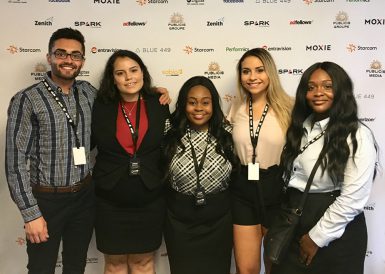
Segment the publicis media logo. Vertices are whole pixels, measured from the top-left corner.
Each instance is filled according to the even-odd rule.
[[[186,26],[183,15],[177,12],[176,12],[172,14],[170,18],[170,22],[168,24],[169,30],[185,30]]]
[[[378,49],[378,47],[376,46],[364,46],[358,45],[351,43],[345,48],[349,51],[347,52],[352,52],[350,53],[357,51],[377,51]]]
[[[193,47],[188,45],[183,48],[183,50],[184,52],[189,55],[189,54],[196,53],[204,53],[212,52],[216,51],[212,48],[201,48]]]
[[[266,27],[270,27],[270,21],[266,20],[248,20],[243,22],[244,26],[249,26]]]
[[[366,70],[366,74],[367,73],[369,77],[377,77],[377,78],[381,77],[385,74],[385,70],[383,69],[381,64],[380,61],[376,60],[373,60],[371,64],[370,63],[370,68]]]
[[[221,70],[219,64],[216,62],[210,62],[208,66],[208,70],[204,72],[204,74],[207,78],[212,79],[219,79],[224,75],[224,71]]]
[[[37,20],[34,21],[34,25],[37,26],[52,26],[53,24],[53,17],[50,17],[46,19],[41,21]]]
[[[44,78],[44,74],[46,73],[48,69],[47,70],[47,65],[43,63],[40,62],[35,65],[34,70],[35,71],[31,72],[31,78],[32,76],[35,81],[40,81]]]
[[[40,53],[41,51],[41,49],[37,48],[28,48],[18,47],[14,45],[10,45],[7,49],[8,52],[12,54],[21,53]]]
[[[348,14],[346,12],[342,11],[340,11],[335,17],[335,21],[333,23],[333,27],[336,28],[348,28],[350,27],[350,23]]]

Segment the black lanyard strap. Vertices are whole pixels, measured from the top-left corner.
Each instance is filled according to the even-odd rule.
[[[45,86],[48,91],[53,97],[56,102],[62,110],[65,115],[68,122],[72,128],[75,135],[76,147],[79,148],[80,146],[80,141],[78,137],[77,131],[77,127],[79,120],[79,115],[81,107],[80,104],[79,93],[75,85],[74,90],[74,96],[76,103],[76,123],[69,113],[65,104],[59,96],[52,89],[48,83],[44,78],[43,82]]]
[[[187,135],[189,143],[190,143],[192,156],[197,180],[196,179],[197,184],[197,188],[199,189],[201,188],[200,179],[200,173],[203,168],[203,166],[207,153],[208,147],[210,140],[210,135],[208,130],[207,135],[206,146],[199,163],[198,165],[198,162],[194,147],[191,140],[191,129],[189,128],[187,128]]]
[[[128,117],[124,107],[124,103],[122,100],[121,104],[121,108],[122,112],[127,124],[128,124],[133,141],[134,147],[134,156],[136,156],[137,146],[137,142],[139,137],[139,133],[140,113],[140,106],[141,108],[140,99],[140,94],[138,97],[136,113],[136,123],[135,128],[134,130],[133,126]]]
[[[318,140],[325,134],[325,130],[324,130],[316,136],[311,140],[308,142],[300,149],[299,154],[301,154],[311,145]]]
[[[252,103],[252,99],[250,96],[249,101],[249,127],[251,143],[253,148],[252,163],[255,164],[256,156],[256,149],[258,141],[260,131],[265,118],[267,114],[269,108],[269,104],[266,103],[265,107],[260,119],[256,130],[254,135],[253,128],[253,114]]]

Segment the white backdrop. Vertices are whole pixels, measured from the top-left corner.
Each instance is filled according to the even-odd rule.
[[[374,131],[380,146],[384,151],[385,143],[385,134],[380,124],[384,116],[385,88],[385,0],[183,0],[3,0],[0,4],[0,99],[0,181],[0,274],[15,274],[26,273],[26,254],[22,220],[16,207],[10,199],[4,172],[4,155],[6,112],[10,98],[18,91],[41,79],[42,73],[49,68],[45,58],[49,36],[58,28],[71,27],[79,29],[86,37],[86,62],[79,78],[87,80],[97,87],[105,62],[114,50],[123,48],[135,51],[144,59],[156,85],[168,88],[174,100],[182,83],[193,75],[206,75],[212,79],[222,95],[223,107],[226,113],[231,100],[236,94],[236,63],[245,50],[255,47],[266,47],[276,60],[282,82],[287,91],[294,95],[297,83],[303,71],[314,62],[329,60],[338,63],[348,71],[355,84],[355,91],[360,110],[360,116]],[[365,209],[369,234],[365,274],[385,274],[385,194],[384,175],[380,174],[375,182],[372,195]],[[103,259],[92,240],[88,256],[87,274],[102,273]],[[167,254],[163,244],[157,255],[157,274],[168,274]],[[56,272],[61,274],[61,259],[59,255]],[[233,266],[230,274],[236,273]]]

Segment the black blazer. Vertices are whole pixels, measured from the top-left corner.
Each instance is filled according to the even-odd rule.
[[[97,146],[98,153],[96,157],[96,163],[93,170],[93,178],[97,187],[108,190],[113,188],[119,181],[125,181],[129,180],[128,170],[129,164],[129,155],[120,144],[116,137],[116,124],[119,107],[117,102],[104,103],[96,99],[93,107],[92,124],[92,143]],[[165,121],[169,116],[169,110],[168,105],[164,106],[160,105],[159,100],[159,96],[155,95],[144,96],[148,119],[148,129],[138,150],[137,154],[140,160],[140,176],[145,186],[150,190],[154,189],[161,185],[162,174],[160,168],[161,143],[164,132]]]

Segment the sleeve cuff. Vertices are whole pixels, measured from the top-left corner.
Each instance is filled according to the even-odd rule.
[[[23,218],[25,223],[29,222],[38,218],[42,216],[42,214],[38,206],[39,205],[36,205],[29,208],[21,210],[21,214]]]
[[[321,248],[327,246],[330,242],[329,238],[316,227],[313,227],[308,233],[311,239]]]

